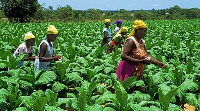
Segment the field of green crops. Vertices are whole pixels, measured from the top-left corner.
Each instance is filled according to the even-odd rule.
[[[200,110],[200,20],[160,20],[156,21],[145,21],[148,27],[148,31],[145,38],[146,42],[146,48],[151,55],[157,59],[167,64],[167,69],[162,69],[152,64],[147,66],[144,73],[145,81],[141,80],[137,80],[134,76],[121,83],[117,78],[115,72],[118,65],[121,59],[121,49],[116,49],[115,53],[106,54],[104,50],[100,45],[103,35],[102,31],[104,27],[103,22],[77,23],[28,23],[24,24],[12,23],[0,23],[1,30],[0,37],[0,68],[5,71],[0,71],[0,111],[62,111],[66,110],[73,111],[161,111],[165,110],[170,111],[182,111],[185,103],[195,106],[196,110]],[[38,46],[42,39],[46,38],[46,31],[49,24],[53,24],[58,29],[59,34],[54,44],[54,53],[63,56],[63,61],[51,62],[51,71],[34,71],[33,62],[29,61],[25,62],[23,67],[18,68],[17,65],[23,55],[14,60],[12,54],[20,43],[24,42],[23,38],[26,32],[31,31],[36,37],[36,42],[34,48],[34,54],[36,54],[38,50]],[[122,25],[129,27],[129,33],[132,29],[133,21],[125,21]],[[131,90],[137,86],[144,87],[144,90],[137,89]],[[116,26],[112,25],[110,27],[113,31]],[[8,67],[10,70],[6,71]]]

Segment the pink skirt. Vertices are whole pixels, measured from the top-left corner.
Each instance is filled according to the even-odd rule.
[[[128,78],[129,77],[133,76],[133,72],[135,71],[135,66],[136,64],[135,63],[131,63],[124,60],[121,60],[116,71],[117,76],[121,81],[122,82]]]

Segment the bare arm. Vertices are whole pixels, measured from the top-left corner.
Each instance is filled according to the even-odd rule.
[[[108,36],[106,31],[104,31],[104,37],[107,38],[112,38],[112,36]]]
[[[152,63],[159,66],[159,67],[163,68],[167,67],[165,66],[167,65],[159,61],[154,58],[149,54],[147,52],[146,48],[144,47],[147,54],[150,58],[151,62]]]
[[[121,47],[122,41],[122,37],[120,35],[118,38],[118,42],[120,49]]]
[[[60,58],[58,56],[48,57],[44,57],[47,49],[47,44],[46,43],[42,43],[40,47],[39,58],[40,61],[43,62],[47,62],[53,60],[57,60]]]
[[[122,52],[122,59],[128,61],[136,63],[141,63],[146,64],[149,62],[147,60],[143,59],[136,59],[130,56],[130,55],[132,52],[132,50],[136,48],[136,46],[134,42],[130,39],[129,38],[126,42],[125,47],[124,45],[124,50]]]
[[[32,56],[32,53],[30,53],[29,52],[28,57],[24,57],[23,61],[28,61],[29,60],[34,61],[35,60],[35,56]]]

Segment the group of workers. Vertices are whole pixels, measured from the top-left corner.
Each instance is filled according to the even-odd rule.
[[[147,32],[147,25],[141,20],[135,20],[133,24],[133,28],[130,34],[127,36],[128,31],[128,27],[121,27],[122,23],[122,21],[121,20],[117,20],[114,24],[116,24],[116,27],[114,31],[115,35],[113,37],[111,34],[111,30],[109,27],[111,22],[109,18],[104,20],[105,27],[103,30],[103,34],[104,36],[101,44],[102,48],[107,46],[106,54],[110,53],[115,50],[115,46],[122,48],[121,59],[122,57],[122,59],[119,64],[116,71],[117,76],[122,82],[131,76],[137,76],[137,79],[141,79],[143,78],[142,74],[144,69],[145,64],[147,65],[152,63],[162,68],[165,68],[166,66],[165,64],[155,59],[150,55],[148,54],[146,49],[145,46],[145,42],[143,39],[145,36]],[[56,38],[58,34],[58,32],[54,25],[49,25],[47,31],[47,37],[43,40],[41,42],[38,49],[38,53],[36,56],[32,56],[33,46],[35,42],[35,36],[31,33],[30,32],[26,33],[24,39],[26,42],[19,45],[13,55],[14,55],[16,58],[19,54],[24,53],[28,55],[18,64],[18,66],[22,66],[24,61],[30,60],[35,61],[34,64],[35,70],[48,70],[50,69],[49,65],[50,61],[54,60],[56,61],[62,59],[62,57],[58,55],[54,55],[53,47],[53,43]]]
[[[145,36],[147,32],[147,25],[141,20],[135,20],[133,24],[133,28],[130,34],[127,37],[126,35],[128,32],[128,28],[126,27],[121,27],[122,22],[123,21],[119,20],[114,23],[117,24],[117,25],[114,31],[115,32],[115,36],[113,38],[111,35],[111,30],[109,27],[111,22],[110,19],[105,19],[104,21],[105,27],[103,30],[104,37],[102,41],[102,46],[107,46],[107,54],[112,52],[115,48],[115,46],[117,46],[122,49],[121,57],[122,59],[119,64],[116,71],[117,76],[121,81],[122,82],[131,76],[136,76],[138,80],[139,79],[143,79],[142,73],[143,73],[145,66],[145,64],[148,65],[152,63],[159,66],[159,67],[163,68],[167,67],[165,66],[167,65],[155,59],[149,54],[148,54],[146,49],[145,46],[145,40],[143,39]]]

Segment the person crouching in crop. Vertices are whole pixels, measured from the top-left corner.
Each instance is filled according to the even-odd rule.
[[[120,62],[116,71],[117,76],[122,82],[131,76],[137,76],[137,79],[141,79],[143,78],[142,73],[144,69],[145,64],[149,64],[152,63],[162,68],[165,68],[166,66],[165,64],[155,59],[150,55],[148,54],[146,49],[145,48],[145,42],[143,39],[145,36],[147,32],[147,27],[145,23],[143,21],[139,20],[135,20],[133,25],[133,29],[131,33],[128,35],[128,39],[126,40],[125,45],[122,49],[122,59]]]
[[[101,47],[106,45],[110,42],[112,38],[111,33],[111,29],[109,28],[111,20],[110,22],[110,19],[106,19],[104,20],[105,28],[103,29],[103,33],[104,37],[101,43]]]
[[[26,54],[23,60],[19,62],[21,63],[18,64],[19,68],[21,66],[23,66],[23,61],[34,60],[36,59],[34,58],[36,57],[32,56],[33,48],[34,43],[35,45],[35,37],[31,32],[27,32],[24,37],[24,39],[26,42],[19,45],[15,52],[14,52],[13,56],[16,58],[18,55],[24,53],[22,54]]]
[[[123,46],[120,46],[124,43],[122,42],[128,37],[126,35],[128,31],[128,28],[126,27],[122,27],[118,32],[108,44],[107,50],[107,54],[112,52],[113,50],[114,52],[115,47],[113,46],[119,46],[120,48]]]
[[[58,32],[54,25],[49,25],[48,29],[47,30],[47,35],[46,39],[42,40],[42,41],[39,46],[38,53],[39,51],[38,57],[36,58],[34,66],[35,66],[35,70],[48,70],[51,68],[48,66],[50,63],[50,61],[55,60],[57,61],[61,59],[62,57],[58,55],[55,56],[54,54],[53,47],[53,43],[55,40],[58,34]]]

